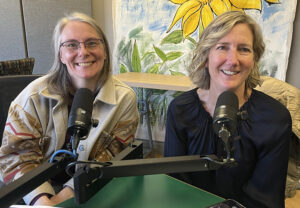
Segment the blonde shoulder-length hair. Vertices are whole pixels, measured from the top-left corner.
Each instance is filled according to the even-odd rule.
[[[259,72],[259,68],[258,63],[265,50],[265,45],[263,39],[262,33],[259,25],[249,16],[242,12],[236,11],[231,11],[224,13],[214,19],[203,31],[195,49],[193,52],[193,57],[190,65],[188,69],[190,78],[194,84],[198,87],[202,89],[210,89],[210,76],[208,70],[206,66],[210,49],[217,44],[218,41],[229,33],[235,25],[242,23],[247,24],[252,32],[253,38],[254,64],[254,66],[250,73],[250,74],[246,81],[245,86],[245,90],[254,88],[261,83]]]

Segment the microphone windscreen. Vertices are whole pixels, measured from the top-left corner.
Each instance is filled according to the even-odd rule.
[[[230,132],[231,136],[235,132],[237,123],[237,114],[239,105],[237,96],[233,92],[229,91],[223,91],[218,98],[215,109],[213,119],[213,127],[216,134],[219,135],[220,129],[225,125],[226,129]]]
[[[224,91],[224,92],[220,94],[220,97],[219,95],[216,105],[215,109],[216,108],[217,108],[222,105],[228,106],[232,106],[231,107],[238,110],[238,99],[236,95],[236,94],[231,91]]]
[[[76,92],[74,96],[72,106],[70,112],[68,124],[68,128],[73,126],[75,125],[79,126],[83,126],[90,125],[93,107],[93,103],[94,97],[92,91],[86,88],[81,88],[76,91]]]

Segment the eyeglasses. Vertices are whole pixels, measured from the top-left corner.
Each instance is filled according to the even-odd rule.
[[[101,44],[104,44],[104,41],[101,39],[90,39],[83,42],[76,41],[74,40],[66,41],[60,44],[60,47],[65,47],[67,49],[72,52],[77,51],[82,46],[79,44],[83,43],[86,49],[91,50],[98,48]]]

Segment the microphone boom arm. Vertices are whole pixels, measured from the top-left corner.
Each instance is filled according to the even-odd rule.
[[[34,189],[52,177],[56,175],[62,171],[72,159],[71,157],[67,156],[61,156],[57,157],[56,161],[52,163],[45,162],[36,168],[32,170],[16,180],[10,183],[3,187],[0,191],[1,207],[9,207],[13,203],[20,199]]]
[[[233,159],[221,161],[214,155],[203,156],[195,155],[193,156],[181,156],[160,158],[140,159],[135,159],[116,161],[105,162],[104,165],[97,165],[89,163],[88,165],[78,168],[73,177],[74,181],[75,203],[80,204],[85,202],[111,180],[115,177],[137,176],[157,174],[178,173],[200,171],[216,170],[222,167],[233,167],[238,164]]]

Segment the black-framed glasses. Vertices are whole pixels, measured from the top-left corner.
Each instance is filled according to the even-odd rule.
[[[86,49],[91,50],[98,48],[100,45],[104,44],[104,43],[103,39],[89,39],[83,42],[81,42],[74,40],[72,40],[66,41],[60,44],[60,47],[64,47],[70,51],[77,51],[80,47],[81,49],[81,43],[83,43]]]

